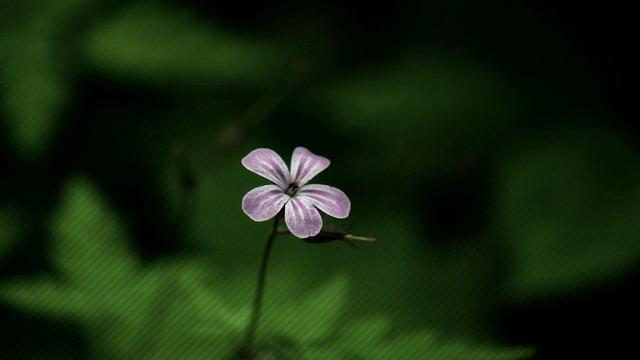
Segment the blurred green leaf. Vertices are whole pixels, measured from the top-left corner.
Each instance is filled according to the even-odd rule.
[[[0,298],[18,308],[39,314],[78,321],[87,329],[94,353],[109,357],[180,357],[186,354],[191,358],[220,358],[228,355],[238,346],[240,334],[247,321],[251,292],[243,292],[247,300],[240,308],[228,305],[208,289],[210,266],[194,261],[162,261],[143,267],[129,248],[129,237],[121,221],[92,183],[84,177],[75,177],[67,181],[59,205],[54,211],[49,226],[52,235],[53,261],[62,274],[61,278],[49,277],[11,282],[1,285]]]
[[[406,54],[402,59],[389,65],[367,68],[354,75],[329,82],[310,93],[309,100],[315,108],[325,112],[327,125],[347,132],[351,137],[376,146],[360,146],[353,155],[353,167],[358,162],[360,166],[367,165],[366,179],[373,177],[388,178],[389,169],[393,169],[394,177],[404,184],[414,182],[424,175],[476,156],[484,150],[499,143],[499,139],[513,129],[513,117],[517,109],[521,109],[522,97],[514,88],[491,69],[468,61],[456,54],[442,55],[416,55]]]
[[[93,306],[93,300],[91,294],[79,290],[47,277],[7,283],[2,285],[1,290],[0,297],[3,301],[7,301],[24,310],[53,317],[74,318],[78,318],[82,319],[91,316],[95,316],[98,309]]]
[[[575,291],[613,279],[637,267],[640,256],[640,221],[640,164],[638,157],[620,135],[608,130],[584,130],[555,139],[529,145],[505,163],[497,184],[500,190],[498,219],[511,244],[513,266],[509,282],[512,295],[526,297],[547,296]]]
[[[0,80],[2,95],[2,104],[8,120],[7,124],[9,139],[22,155],[28,156],[37,156],[47,149],[57,125],[61,111],[68,99],[68,89],[66,81],[61,73],[59,65],[55,63],[55,52],[49,39],[42,36],[31,34],[12,34],[0,38]]]
[[[208,284],[219,283],[220,279],[212,277],[209,265],[196,261],[163,262],[146,267],[131,275],[122,283],[107,283],[101,290],[83,282],[66,283],[57,279],[42,279],[2,285],[1,298],[24,310],[54,316],[74,319],[86,326],[94,346],[94,352],[97,356],[123,358],[174,358],[187,356],[191,359],[228,358],[239,348],[249,314],[251,293],[245,286],[240,302],[219,289],[229,288],[221,283],[214,294]],[[337,276],[298,300],[291,289],[280,292],[287,295],[287,301],[267,302],[270,306],[262,323],[258,352],[263,356],[287,359],[377,359],[400,358],[414,358],[455,359],[519,359],[530,352],[522,350],[498,350],[464,343],[435,340],[431,333],[420,333],[416,335],[399,335],[387,341],[391,334],[390,320],[379,317],[363,320],[342,326],[348,283],[345,277]],[[86,183],[76,182],[79,195],[89,193]],[[279,288],[289,284],[281,281]],[[90,251],[82,256],[93,256]]]
[[[74,319],[86,327],[96,354],[111,357],[177,357],[186,353],[191,358],[225,357],[237,350],[248,318],[255,275],[253,271],[242,275],[248,280],[224,285],[225,277],[212,279],[210,265],[191,261],[159,261],[147,266],[140,265],[127,245],[129,236],[117,216],[91,182],[81,176],[69,180],[50,222],[54,252],[54,262],[62,272],[63,279],[51,278],[5,284],[0,291],[2,299],[16,307],[46,315]],[[403,358],[402,346],[386,340],[390,337],[389,321],[377,318],[345,326],[347,302],[351,297],[346,276],[335,277],[316,288],[301,292],[299,285],[306,279],[318,279],[318,275],[292,277],[292,265],[281,259],[276,251],[270,283],[274,284],[266,297],[264,318],[259,336],[260,352],[283,358],[326,358],[374,358],[380,354]],[[370,278],[375,267],[376,279],[387,283],[397,281],[390,273],[388,256],[399,256],[408,261],[405,271],[416,265],[411,262],[424,260],[419,256],[412,260],[406,254],[415,254],[415,248],[402,241],[389,242],[383,256],[363,265],[363,272]],[[324,267],[352,268],[354,254],[341,244],[328,250],[336,256],[334,260],[323,257],[311,262],[304,258],[292,264],[307,262],[310,269],[324,263]],[[398,219],[371,227],[385,238],[415,238],[417,230],[398,225]],[[309,257],[310,245],[283,236],[276,245],[293,251],[284,250],[288,257],[295,257],[295,250]],[[228,196],[228,187],[220,187],[218,182],[214,193],[235,203],[235,196]],[[219,240],[224,248],[238,245],[221,236]],[[384,291],[396,297],[397,289],[384,284]],[[463,351],[452,345],[453,349],[438,350],[446,354]],[[408,277],[406,285],[413,289],[417,278]],[[226,208],[224,201],[214,202],[221,212]],[[232,226],[224,232],[242,235]],[[254,241],[264,236],[248,236],[247,241]],[[233,252],[224,250],[226,257]],[[241,215],[227,215],[233,219]],[[475,354],[475,349],[464,351]],[[223,173],[215,179],[224,179]]]
[[[101,353],[108,353],[117,348],[119,356],[151,358],[169,358],[186,357],[198,359],[221,358],[231,353],[238,344],[239,335],[247,315],[241,312],[236,312],[206,287],[207,271],[203,264],[196,262],[178,261],[180,262],[160,262],[145,271],[143,283],[155,285],[148,295],[149,301],[139,308],[130,309],[127,304],[120,304],[119,308],[127,311],[120,316],[124,321],[121,328],[114,328],[97,332],[97,340],[102,346]],[[156,280],[150,282],[151,277]]]
[[[138,264],[130,249],[128,236],[118,218],[109,207],[105,200],[86,178],[75,178],[69,181],[64,191],[61,203],[54,215],[50,225],[54,243],[53,258],[58,268],[73,281],[84,287],[97,287],[114,286],[127,280],[129,276],[136,271]]]
[[[224,31],[202,21],[184,9],[172,8],[155,3],[133,4],[124,8],[111,19],[99,24],[87,37],[86,42],[88,56],[91,62],[115,77],[126,77],[143,81],[163,83],[167,81],[202,84],[235,83],[252,84],[263,80],[274,73],[282,63],[282,57],[278,49],[257,40],[243,37],[236,34]]]
[[[87,328],[95,353],[118,358],[154,354],[170,344],[176,348],[187,348],[192,341],[204,338],[202,352],[211,356],[214,343],[210,332],[202,332],[206,325],[210,325],[226,336],[232,336],[238,330],[238,321],[245,318],[234,319],[215,296],[203,296],[203,290],[193,284],[201,286],[207,273],[199,262],[159,262],[151,266],[141,266],[127,245],[128,236],[120,221],[87,178],[77,177],[68,181],[59,208],[55,211],[50,225],[53,237],[53,261],[64,276],[60,278],[48,277],[7,283],[1,286],[0,299],[24,310],[50,316],[74,319]],[[215,347],[226,354],[228,350],[222,342]]]
[[[459,339],[442,337],[428,331],[422,331],[394,334],[391,329],[389,320],[380,317],[360,320],[345,327],[335,341],[307,349],[305,353],[307,359],[321,360],[326,359],[395,359],[482,360],[508,360],[525,359],[533,356],[533,350],[529,348],[517,348],[499,347],[477,344]]]
[[[500,348],[470,343],[458,340],[441,338],[433,333],[425,331],[418,332],[400,335],[391,340],[384,342],[363,354],[368,359],[394,359],[399,358],[406,359],[469,360],[506,360],[525,359],[533,356],[533,350],[526,348]]]
[[[380,344],[390,331],[392,325],[390,319],[383,317],[371,317],[354,321],[345,326],[341,332],[339,337],[334,346],[355,354],[365,354]]]
[[[421,125],[438,131],[471,131],[460,127],[464,125],[475,127],[473,120],[486,117],[492,113],[506,111],[509,105],[501,111],[498,103],[507,91],[506,85],[493,76],[489,69],[484,69],[476,64],[462,61],[453,54],[449,56],[410,55],[390,66],[366,69],[346,79],[339,79],[335,83],[319,89],[316,100],[324,104],[340,118],[334,125],[365,131],[373,132],[384,129],[405,128],[409,126]]]
[[[30,157],[41,155],[49,146],[60,121],[60,116],[69,99],[69,87],[66,60],[61,54],[59,39],[68,21],[79,8],[84,5],[85,0],[65,0],[53,2],[43,2],[27,0],[4,11],[0,11],[0,21],[7,30],[0,33],[0,90],[2,105],[7,117],[8,138],[23,156]]]
[[[272,317],[266,317],[266,321],[274,330],[300,342],[305,343],[321,339],[329,335],[331,330],[337,325],[340,318],[343,314],[348,297],[347,288],[348,283],[345,277],[336,277],[316,289],[301,300],[297,300],[272,309],[268,313]]]

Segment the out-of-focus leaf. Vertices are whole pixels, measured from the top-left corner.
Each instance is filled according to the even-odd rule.
[[[63,192],[61,203],[50,222],[53,244],[53,261],[62,274],[64,279],[50,278],[4,284],[0,292],[2,299],[24,310],[50,316],[72,318],[84,324],[94,340],[96,349],[109,349],[108,354],[118,354],[136,341],[132,334],[138,331],[140,324],[144,324],[146,310],[156,291],[163,283],[161,277],[138,272],[137,261],[127,245],[128,237],[121,224],[100,194],[86,178],[77,177],[70,180]]]
[[[0,91],[2,91],[2,107],[6,113],[7,119],[8,137],[21,154],[27,156],[36,156],[40,154],[48,147],[58,123],[60,113],[68,98],[68,86],[60,71],[59,65],[55,61],[56,56],[49,39],[41,36],[29,34],[25,35],[0,37]]]
[[[60,119],[60,114],[69,99],[69,88],[65,62],[57,48],[56,36],[60,34],[70,16],[84,4],[84,0],[65,0],[53,2],[42,2],[26,0],[6,11],[0,11],[0,21],[5,29],[0,35],[0,87],[1,103],[7,118],[8,138],[23,156],[28,157],[38,156],[48,148]]]
[[[83,284],[69,284],[50,278],[4,284],[1,288],[0,299],[25,311],[47,316],[76,320],[86,328],[95,354],[111,358],[173,358],[188,354],[193,358],[221,358],[231,353],[238,345],[247,312],[242,312],[235,319],[231,308],[221,301],[215,294],[208,293],[203,297],[202,278],[196,287],[183,279],[202,273],[197,263],[174,263],[159,263],[129,278],[122,284],[112,284],[99,290],[77,286]]]
[[[303,343],[321,339],[330,334],[330,330],[336,326],[340,317],[343,313],[347,299],[348,281],[343,277],[337,277],[316,289],[302,300],[283,305],[281,309],[277,307],[268,312],[272,316],[266,318],[265,322],[277,332],[297,341]]]
[[[171,276],[170,284],[155,296],[155,306],[149,309],[146,325],[142,329],[156,329],[152,332],[144,331],[138,339],[137,352],[145,357],[166,357],[170,358],[183,357],[199,359],[212,358],[224,358],[239,346],[241,332],[244,328],[248,319],[248,309],[239,309],[233,307],[221,297],[219,291],[213,292],[207,284],[210,280],[208,268],[198,263],[180,263],[173,264],[162,263],[157,269],[165,276]],[[167,300],[168,295],[172,300]]]
[[[187,356],[194,359],[228,358],[238,350],[249,314],[250,300],[238,306],[231,306],[234,300],[209,290],[210,279],[207,265],[196,262],[160,262],[129,277],[125,284],[110,283],[100,292],[82,282],[68,284],[52,279],[4,285],[0,293],[3,300],[25,310],[47,315],[62,316],[75,319],[86,326],[96,355],[113,358],[170,358]],[[389,340],[390,322],[384,318],[372,318],[340,326],[347,294],[347,281],[345,277],[337,277],[309,293],[300,300],[295,299],[271,304],[267,315],[263,320],[256,352],[265,357],[319,359],[385,359],[392,358],[477,359],[520,359],[530,352],[515,350],[496,350],[486,347],[436,340],[431,333],[400,335]],[[288,291],[290,299],[294,291]]]
[[[48,277],[3,284],[0,288],[0,300],[25,311],[58,318],[73,319],[86,328],[94,354],[109,358],[173,358],[187,356],[191,358],[222,358],[229,355],[238,346],[240,335],[248,317],[247,309],[238,310],[228,305],[208,290],[207,271],[210,267],[196,261],[159,262],[145,267],[141,266],[126,244],[128,237],[121,224],[91,183],[84,178],[73,178],[63,193],[61,204],[55,213],[51,222],[54,246],[54,261],[63,274],[62,278]]]
[[[332,359],[395,359],[480,360],[507,360],[526,359],[534,353],[532,348],[514,348],[500,347],[483,344],[477,344],[454,338],[443,338],[430,331],[418,331],[410,333],[391,334],[389,321],[383,318],[362,319],[345,327],[344,331],[340,332],[337,340],[305,349],[305,358],[317,360]]]
[[[353,353],[362,354],[366,353],[380,344],[389,332],[391,324],[390,320],[384,317],[373,317],[359,320],[348,324],[340,333],[340,337],[336,342],[336,346]]]
[[[131,274],[136,271],[137,261],[128,246],[128,236],[118,218],[108,206],[105,200],[96,190],[90,182],[83,178],[75,178],[68,183],[64,191],[61,204],[57,210],[51,222],[51,231],[53,235],[54,246],[53,257],[56,264],[71,280],[80,283],[80,286],[100,288],[107,286],[112,286],[125,282]]]
[[[484,150],[498,143],[499,137],[512,130],[514,113],[522,101],[517,92],[492,70],[460,59],[453,54],[449,56],[412,55],[390,66],[369,69],[345,79],[341,79],[321,87],[310,96],[313,106],[326,112],[325,117],[332,127],[342,129],[374,146],[363,146],[353,156],[361,167],[365,161],[367,182],[373,176],[388,178],[389,169],[393,169],[393,176],[405,183],[416,179],[432,170],[439,169],[479,155]]]
[[[208,84],[225,83],[238,83],[249,84],[261,81],[267,76],[272,75],[281,63],[281,56],[276,48],[235,34],[223,31],[203,22],[183,9],[166,7],[153,3],[147,4],[136,4],[123,9],[112,18],[100,24],[87,36],[86,43],[88,56],[91,62],[115,77],[127,77],[149,82],[171,82]]]
[[[422,124],[433,129],[454,131],[463,125],[474,126],[473,120],[487,116],[495,111],[505,111],[498,108],[499,97],[505,95],[506,86],[493,76],[490,70],[481,68],[474,64],[462,62],[453,56],[448,57],[436,56],[410,56],[392,66],[366,70],[350,78],[340,80],[335,84],[320,90],[323,96],[318,95],[317,101],[323,101],[339,118],[335,125],[352,128],[356,127],[359,131],[374,132],[384,129],[405,128],[411,125]],[[463,129],[457,131],[472,131]]]
[[[23,281],[3,284],[0,293],[0,300],[11,303],[26,311],[54,317],[81,318],[92,315],[97,309],[92,306],[92,300],[91,295],[66,286],[49,278],[43,278],[39,279],[32,279],[27,282]]]
[[[395,339],[382,343],[370,351],[362,354],[368,359],[406,359],[463,360],[508,360],[525,359],[533,356],[533,350],[528,348],[500,348],[469,343],[460,340],[440,338],[431,332],[423,331],[415,333],[398,335]]]
[[[160,262],[140,273],[138,279],[133,281],[125,293],[119,295],[109,304],[102,304],[101,308],[112,312],[117,315],[100,327],[91,327],[98,353],[119,357],[140,357],[144,358],[175,357],[181,353],[188,354],[195,358],[204,358],[206,354],[213,356],[227,354],[236,343],[233,339],[237,337],[239,330],[223,318],[230,315],[215,294],[208,293],[204,298],[195,294],[196,290],[201,291],[184,279],[189,278],[200,277],[203,272],[198,263],[184,262],[180,261],[175,263]],[[216,331],[204,331],[208,329],[216,329]]]
[[[7,206],[7,207],[0,208],[0,262],[8,254],[21,235],[23,228],[23,220],[21,216],[17,213],[16,209]]]
[[[498,217],[502,229],[510,241],[513,263],[509,284],[513,296],[534,297],[554,295],[579,290],[616,277],[636,267],[640,258],[640,179],[640,163],[638,157],[619,134],[608,131],[584,131],[540,144],[531,144],[505,164],[497,184],[500,191]]]

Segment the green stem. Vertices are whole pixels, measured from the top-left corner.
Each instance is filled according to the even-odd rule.
[[[264,294],[268,264],[272,247],[275,239],[278,234],[278,227],[280,218],[279,214],[274,220],[271,232],[268,237],[262,257],[256,289],[252,312],[245,339],[245,347],[250,351],[253,345],[257,331],[262,309],[262,305]]]

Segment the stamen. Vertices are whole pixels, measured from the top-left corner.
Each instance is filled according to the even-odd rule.
[[[290,184],[286,191],[286,194],[290,196],[292,196],[297,192],[299,188],[299,184],[298,181],[294,181],[294,182]]]

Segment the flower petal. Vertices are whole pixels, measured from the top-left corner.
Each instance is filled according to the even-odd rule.
[[[304,147],[296,147],[292,155],[291,166],[291,179],[297,181],[299,186],[303,185],[325,169],[330,165],[330,160],[324,157],[320,156],[314,154]]]
[[[258,187],[248,192],[242,199],[242,208],[246,215],[255,221],[264,221],[273,218],[282,208],[290,198],[278,186],[270,184]]]
[[[283,189],[286,189],[289,185],[291,176],[287,166],[279,155],[271,149],[263,148],[259,148],[254,150],[242,159],[242,164],[249,170],[268,179]]]
[[[299,238],[305,238],[316,235],[322,230],[322,219],[317,209],[313,206],[309,200],[304,197],[295,197],[285,204],[285,221],[291,233]]]
[[[337,188],[326,185],[310,184],[299,189],[296,196],[303,196],[309,199],[312,204],[330,216],[341,219],[348,217],[350,212],[351,204],[349,199],[344,192]]]

